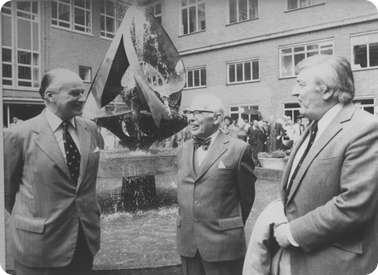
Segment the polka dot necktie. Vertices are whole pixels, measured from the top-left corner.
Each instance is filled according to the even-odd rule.
[[[74,185],[76,186],[77,184],[78,179],[80,171],[80,160],[81,158],[80,153],[70,134],[68,130],[70,123],[71,122],[65,121],[62,122],[63,134],[63,138],[64,146],[66,157],[66,162]]]

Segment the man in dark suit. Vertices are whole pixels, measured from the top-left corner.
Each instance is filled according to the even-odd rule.
[[[355,106],[351,103],[354,96],[354,85],[353,76],[349,62],[344,58],[333,56],[313,56],[299,63],[297,67],[297,84],[293,91],[300,104],[300,112],[312,122],[293,149],[283,176],[282,195],[287,222],[276,227],[274,234],[277,241],[284,250],[280,257],[280,275],[292,274],[297,275],[352,275],[369,273],[376,267],[378,256],[378,119]]]
[[[244,231],[244,225],[251,209],[254,199],[254,183],[256,179],[253,173],[254,166],[249,145],[242,141],[226,135],[219,130],[223,117],[224,109],[220,100],[214,96],[206,95],[200,95],[193,100],[191,108],[186,111],[189,122],[189,126],[193,139],[185,143],[178,157],[178,194],[179,214],[177,226],[177,242],[179,254],[181,255],[184,274],[241,274],[246,247]]]
[[[93,257],[99,248],[100,236],[100,213],[96,198],[96,190],[95,186],[99,159],[99,150],[104,144],[95,124],[80,117],[85,100],[83,83],[77,74],[65,69],[55,69],[48,72],[42,79],[40,93],[46,105],[46,109],[41,114],[14,127],[4,133],[4,146],[6,209],[11,213],[10,222],[10,240],[12,244],[16,275],[86,274],[92,269]]]

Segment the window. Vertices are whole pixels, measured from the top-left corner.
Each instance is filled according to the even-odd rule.
[[[302,8],[306,7],[311,6],[312,2],[311,0],[288,0],[287,9],[290,10]]]
[[[298,103],[288,103],[284,104],[284,116],[286,116],[290,118],[293,122],[297,121],[298,117],[299,119],[300,114],[299,109],[300,111],[300,107]]]
[[[155,17],[155,18],[161,25],[162,21],[161,17],[162,15],[162,7],[161,3],[154,3],[154,4],[148,7],[147,8],[147,12]]]
[[[92,74],[91,67],[85,66],[79,66],[79,75],[82,80],[86,83],[90,83],[92,80]]]
[[[92,25],[91,18],[92,14],[91,7],[91,0],[53,0],[51,8],[51,21],[52,25],[58,26],[64,28],[70,29],[81,32],[91,33],[92,29]]]
[[[255,105],[239,105],[235,106],[231,106],[230,109],[230,117],[231,117],[233,121],[238,121],[239,119],[248,120],[248,122],[252,122],[254,120],[261,120],[262,117],[260,112],[259,111],[259,106]]]
[[[353,69],[376,68],[378,68],[378,32],[373,33],[366,35],[356,36],[351,38],[352,52],[352,65]]]
[[[6,86],[15,87],[27,87],[34,88],[39,86],[40,62],[40,46],[39,42],[40,38],[39,7],[38,1],[15,1],[6,3],[1,10],[2,34],[1,46],[2,56],[2,84]]]
[[[372,114],[374,114],[375,108],[375,104],[374,99],[370,98],[372,99],[356,99],[352,101],[363,110],[364,110]]]
[[[252,19],[256,19],[258,15],[258,0],[229,0],[229,22],[230,24],[244,21]]]
[[[188,69],[186,73],[186,77],[187,81],[185,87],[186,88],[195,88],[206,87],[206,70],[205,66],[200,68]]]
[[[333,55],[334,49],[333,42],[328,41],[326,42],[317,42],[306,44],[298,45],[290,47],[283,48],[279,50],[280,58],[280,77],[291,77],[295,76],[295,66],[302,60],[311,56],[320,54],[327,55]]]
[[[126,6],[118,1],[112,0],[105,0],[101,2],[100,11],[100,33],[101,37],[109,38],[112,39],[115,35],[117,29],[121,23],[127,8]]]
[[[237,83],[250,82],[259,80],[259,61],[257,60],[246,60],[248,61],[244,61],[235,63],[231,63],[227,64],[227,69],[228,73],[227,82],[229,84]]]
[[[203,31],[206,29],[205,12],[205,4],[203,0],[181,0],[181,23],[180,34],[188,34],[196,32]]]

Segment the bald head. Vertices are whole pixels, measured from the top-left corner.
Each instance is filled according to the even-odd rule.
[[[217,97],[211,94],[202,94],[195,96],[192,101],[190,109],[196,110],[200,110],[209,111],[219,114],[223,116],[225,112],[225,108],[221,100]]]
[[[59,89],[65,83],[73,81],[78,82],[82,82],[82,81],[78,74],[75,73],[67,69],[63,68],[56,68],[47,72],[43,77],[41,83],[39,92],[43,100],[44,98],[45,100],[45,94],[46,90],[54,89],[55,90]]]
[[[75,116],[82,114],[82,109],[86,99],[84,92],[84,87],[83,82],[77,74],[67,69],[57,68],[59,69],[54,69],[46,73],[42,80],[40,91],[41,97],[43,98],[48,109],[59,117],[64,120],[68,120]]]
[[[192,135],[199,138],[205,138],[213,134],[219,129],[220,125],[223,120],[223,116],[225,111],[224,106],[221,100],[217,97],[213,95],[207,94],[201,94],[194,97],[191,104],[191,107],[187,109],[187,112],[189,124],[189,129]]]

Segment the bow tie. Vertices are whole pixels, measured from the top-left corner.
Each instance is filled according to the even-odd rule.
[[[208,150],[209,147],[211,142],[211,137],[208,137],[204,139],[200,138],[194,136],[193,139],[194,144],[194,148],[195,150],[199,148],[200,147],[202,147],[204,151]]]

